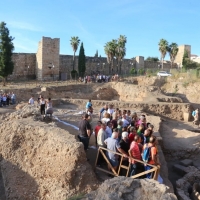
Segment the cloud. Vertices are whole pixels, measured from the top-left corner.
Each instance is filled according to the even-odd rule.
[[[9,24],[7,25],[13,28],[32,31],[38,32],[40,32],[44,31],[42,28],[34,26],[33,24],[25,22],[14,21],[10,21],[6,23]]]

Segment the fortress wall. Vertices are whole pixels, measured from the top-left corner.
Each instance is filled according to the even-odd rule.
[[[34,75],[36,72],[36,54],[32,53],[13,53],[12,59],[15,65],[12,76],[11,77],[15,78],[26,77],[32,75]],[[29,65],[29,69],[28,67]]]
[[[70,79],[70,72],[73,68],[73,55],[59,55],[59,42],[54,39],[49,38],[49,40],[47,39],[40,41],[38,46],[38,50],[37,54],[31,53],[13,53],[13,60],[15,64],[14,70],[12,78],[21,77],[26,77],[26,75],[36,75],[38,80],[46,79],[53,80],[52,74],[55,80],[59,79],[60,73],[66,73]],[[106,57],[97,57],[99,58],[91,57],[86,57],[86,74],[90,75],[98,72],[104,74],[109,74],[109,65]],[[124,59],[121,66],[122,72],[123,75],[129,74],[131,69],[135,67],[137,63],[133,60],[129,59]],[[159,66],[160,62],[144,61],[143,67],[146,69],[158,70],[162,70]],[[171,67],[171,63],[164,63],[163,70],[169,71],[170,71]],[[78,70],[78,56],[75,56],[75,70],[79,71]],[[116,73],[116,69],[117,63],[114,59],[114,69],[112,74]],[[54,67],[50,69],[48,66],[53,63]],[[29,70],[28,68],[29,65]]]
[[[58,80],[62,74],[65,74],[66,78],[70,79],[70,73],[73,68],[73,55],[60,55],[59,50],[60,52],[60,39],[58,38],[42,37],[42,39],[38,44],[38,48],[37,53],[13,53],[13,60],[15,65],[13,73],[10,77],[12,79],[23,79],[29,77],[33,78],[35,75],[37,80]],[[144,57],[138,56],[133,59],[123,59],[121,66],[121,74],[126,75],[130,74],[130,70],[133,68],[140,69],[140,68],[157,70],[162,70],[159,67],[160,62],[144,61]],[[86,75],[90,75],[99,73],[109,75],[109,68],[110,64],[107,63],[107,57],[86,57]],[[119,65],[117,68],[117,61],[115,58],[113,61],[113,70],[111,67],[111,74],[119,73]],[[170,71],[171,68],[170,63],[164,63],[164,70]],[[75,58],[75,70],[79,71],[78,70],[78,54]],[[190,49],[190,45],[182,45],[186,48]],[[180,55],[182,51],[180,49],[179,53]],[[118,67],[118,72],[116,71]]]
[[[163,70],[160,63],[160,61],[156,62],[152,61],[144,61],[144,68],[146,69],[159,70],[170,71],[171,67],[171,63],[170,62],[164,63],[163,64]],[[173,68],[174,68],[178,66],[174,64]]]

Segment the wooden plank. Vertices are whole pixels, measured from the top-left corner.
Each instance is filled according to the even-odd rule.
[[[129,169],[129,167],[124,165],[121,165],[120,167],[125,169]]]
[[[158,164],[157,169],[154,174],[153,178],[154,180],[158,180],[158,176],[160,172],[160,166]]]
[[[126,177],[128,177],[130,168],[130,161],[129,163],[127,172]]]
[[[97,156],[95,162],[95,168],[97,165],[97,163],[99,155],[99,149],[98,147]]]
[[[118,176],[109,171],[101,168],[99,167],[97,167],[95,168],[106,173],[110,174],[114,176]]]
[[[122,154],[121,158],[118,170],[118,176],[120,172],[120,171],[123,158],[123,156]]]
[[[147,171],[137,174],[133,176],[130,177],[132,178],[136,178],[149,173],[157,170],[157,168],[152,168],[154,169],[151,169]]]
[[[110,163],[109,161],[102,150],[103,149],[99,149],[102,155],[106,161],[113,173],[117,176],[118,176],[118,175],[113,167]]]

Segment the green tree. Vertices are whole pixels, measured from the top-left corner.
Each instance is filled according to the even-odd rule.
[[[85,73],[86,68],[85,63],[85,56],[83,43],[82,41],[80,48],[78,60],[78,70],[79,76],[83,77]]]
[[[107,61],[109,65],[109,73],[111,72],[111,68],[114,69],[114,58],[116,58],[117,62],[117,67],[116,71],[121,73],[121,67],[123,59],[126,54],[126,50],[125,45],[127,41],[126,37],[122,35],[120,35],[120,36],[117,40],[113,39],[112,41],[106,43],[106,45],[104,47],[105,54],[107,55]],[[118,68],[119,66],[119,70]]]
[[[14,68],[14,64],[12,61],[12,55],[14,48],[13,42],[11,42],[15,39],[13,37],[9,35],[9,30],[6,26],[6,24],[5,22],[1,22],[0,25],[0,75],[3,79],[3,84],[5,87],[6,80],[8,75],[12,74]]]
[[[158,57],[148,57],[147,56],[146,61],[152,61],[156,62],[159,61]]]
[[[190,59],[189,54],[187,50],[185,50],[184,53],[182,63],[182,67],[185,71],[189,69],[196,69],[200,67],[200,64],[191,60]]]
[[[98,57],[98,51],[97,49],[94,57]]]
[[[176,43],[172,43],[168,46],[168,50],[170,57],[171,65],[171,69],[173,67],[174,61],[178,52],[179,48],[178,50],[178,45]]]
[[[187,70],[190,60],[189,55],[187,50],[185,50],[184,53],[182,61],[182,68],[185,70]]]
[[[125,58],[126,52],[126,47],[125,47],[127,40],[126,36],[122,35],[120,35],[120,37],[118,39],[117,48],[116,46],[115,56],[117,60],[117,72],[119,71],[120,75],[121,73],[121,67],[124,56]],[[119,69],[118,68],[119,65]]]
[[[159,50],[161,54],[162,69],[163,69],[163,65],[164,59],[166,55],[166,54],[168,51],[168,44],[167,40],[163,39],[161,39],[158,45],[159,45]]]
[[[75,64],[75,54],[78,48],[80,41],[81,40],[77,37],[71,37],[70,43],[72,47],[74,53],[73,58],[73,70],[74,72]]]
[[[107,55],[107,61],[109,65],[109,73],[111,73],[111,67],[113,70],[113,61],[114,59],[117,46],[117,40],[113,40],[111,41],[106,43],[106,45],[104,47],[105,54]]]

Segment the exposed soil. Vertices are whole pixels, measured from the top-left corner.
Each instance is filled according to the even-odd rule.
[[[165,154],[165,158],[167,162],[169,174],[169,179],[173,185],[174,187],[175,192],[176,190],[175,185],[177,180],[183,177],[175,171],[174,170],[173,166],[176,164],[180,164],[180,161],[186,159],[190,159],[192,160],[195,167],[200,167],[200,159],[199,155],[200,155],[199,149],[200,145],[200,130],[198,126],[194,126],[192,122],[188,122],[178,121],[164,118],[160,128],[160,132],[163,139],[163,150]]]

